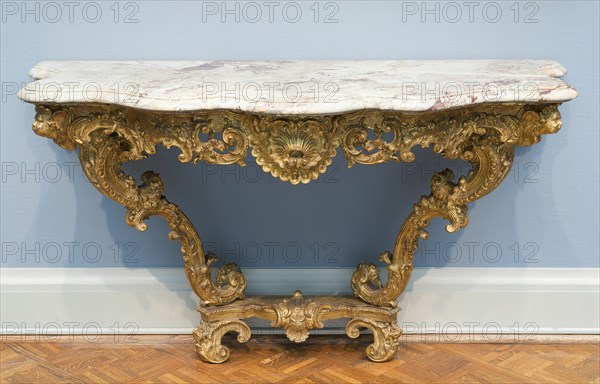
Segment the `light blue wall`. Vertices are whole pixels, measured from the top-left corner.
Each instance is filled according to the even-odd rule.
[[[546,137],[533,148],[518,148],[513,172],[494,194],[470,206],[470,226],[456,234],[446,234],[439,219],[432,224],[430,240],[417,252],[416,265],[459,267],[597,267],[599,262],[599,77],[599,9],[597,1],[545,1],[517,3],[519,14],[515,15],[514,1],[479,2],[470,22],[467,7],[458,1],[464,16],[453,24],[454,10],[441,1],[438,23],[434,14],[405,15],[422,2],[365,1],[320,2],[318,22],[314,21],[313,1],[296,3],[304,10],[298,23],[287,22],[280,13],[285,3],[278,3],[272,24],[265,13],[262,20],[252,24],[242,17],[237,24],[230,14],[225,22],[209,14],[203,22],[203,8],[221,4],[186,1],[140,1],[120,3],[117,23],[112,2],[78,2],[70,23],[67,7],[60,1],[56,2],[64,14],[56,23],[56,10],[38,2],[40,20],[36,23],[35,14],[23,14],[22,2],[2,2],[1,44],[2,76],[1,156],[2,166],[1,226],[2,267],[55,267],[182,266],[178,243],[167,240],[167,227],[161,219],[152,219],[146,234],[125,226],[123,208],[99,194],[83,177],[75,155],[32,133],[30,126],[34,117],[34,108],[15,99],[15,86],[28,81],[27,71],[40,60],[281,59],[558,59],[570,72],[564,79],[578,89],[581,96],[561,108],[564,126],[558,134]],[[241,266],[354,267],[359,260],[374,260],[382,251],[392,248],[397,230],[420,194],[428,193],[427,180],[434,167],[443,168],[447,163],[425,151],[418,151],[416,163],[347,168],[341,155],[323,180],[306,186],[293,186],[275,181],[251,164],[246,170],[177,164],[174,151],[162,150],[156,157],[130,167],[134,173],[151,168],[161,173],[166,182],[166,195],[188,212],[209,248],[225,255],[228,261],[241,256]],[[92,23],[96,6],[103,10],[99,22]],[[134,23],[123,23],[124,16],[135,10]],[[323,17],[335,10],[333,23],[323,23]],[[497,22],[492,22],[498,7],[503,11]],[[453,162],[449,166],[465,170],[464,164]],[[35,13],[36,2],[26,2]]]

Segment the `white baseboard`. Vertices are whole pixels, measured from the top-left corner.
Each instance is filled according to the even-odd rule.
[[[399,300],[401,310],[398,320],[407,335],[424,333],[451,334],[596,334],[600,333],[600,269],[517,269],[495,268],[416,268],[409,285]],[[2,334],[89,334],[189,334],[199,321],[199,316],[195,310],[197,299],[191,291],[181,268],[52,268],[48,269],[2,268],[0,272],[0,319]],[[353,269],[244,269],[248,282],[248,294],[292,294],[294,290],[301,289],[305,295],[326,294],[350,294],[349,282]],[[333,332],[341,324],[330,324]],[[259,329],[264,323],[251,323]]]

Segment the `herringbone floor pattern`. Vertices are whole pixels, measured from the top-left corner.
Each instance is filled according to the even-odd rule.
[[[232,347],[230,361],[220,365],[203,364],[194,353],[192,336],[141,336],[116,342],[110,337],[86,341],[79,337],[64,342],[27,340],[17,337],[4,338],[0,348],[1,383],[53,383],[58,382],[81,383],[338,383],[600,383],[600,346],[596,344],[563,345],[507,344],[442,344],[404,343],[396,360],[382,364],[372,363],[365,358],[364,349],[369,343],[370,336],[364,335],[357,341],[335,336],[316,336],[301,344],[294,344],[279,336],[255,336],[246,344],[240,344],[230,337],[224,338],[224,344]]]

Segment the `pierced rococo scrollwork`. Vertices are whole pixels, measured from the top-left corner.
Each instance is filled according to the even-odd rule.
[[[217,306],[197,307],[202,317],[202,322],[194,334],[198,342],[197,350],[203,360],[215,363],[222,362],[221,354],[215,352],[221,351],[221,337],[229,330],[234,330],[234,325],[229,326],[222,332],[212,332],[215,327],[225,320],[238,321],[257,317],[270,320],[272,326],[284,329],[288,338],[297,343],[305,341],[309,336],[309,330],[322,328],[327,320],[345,318],[350,319],[346,331],[349,336],[355,338],[359,336],[361,327],[372,330],[374,334],[374,343],[367,348],[367,355],[371,360],[380,362],[392,359],[397,350],[400,331],[396,321],[399,309],[367,304],[357,298],[349,296],[326,296],[304,297],[300,291],[295,291],[291,298],[280,296],[252,296],[244,300],[235,302],[225,306]]]
[[[393,253],[385,251],[379,259],[386,264],[388,277],[386,285],[382,285],[379,270],[374,264],[360,263],[350,281],[355,295],[371,304],[396,306],[398,297],[407,286],[413,267],[413,258],[420,239],[428,239],[428,234],[425,230],[432,218],[440,217],[450,221],[445,230],[452,233],[468,224],[468,203],[480,198],[495,189],[507,175],[512,165],[515,145],[531,145],[539,141],[541,134],[556,132],[561,127],[560,115],[555,105],[528,107],[512,105],[488,106],[484,112],[473,108],[448,111],[434,115],[420,114],[383,113],[379,112],[350,114],[341,117],[338,123],[347,127],[343,148],[350,165],[355,163],[374,164],[389,161],[412,161],[414,156],[411,150],[414,146],[428,147],[450,159],[459,158],[472,164],[471,172],[454,182],[455,175],[448,169],[434,175],[431,180],[431,194],[421,198],[401,228],[397,238]],[[392,135],[388,140],[383,139],[385,134]]]
[[[228,264],[217,270],[217,284],[212,283],[210,266],[217,258],[212,254],[205,255],[201,240],[192,223],[180,209],[163,196],[163,184],[161,178],[153,172],[147,172],[142,175],[140,184],[132,177],[124,173],[123,164],[129,161],[139,160],[155,152],[158,144],[168,147],[176,146],[182,150],[178,160],[183,162],[203,160],[226,164],[234,162],[243,163],[247,150],[247,143],[244,135],[237,125],[246,118],[237,118],[231,113],[225,113],[214,118],[207,116],[174,116],[161,117],[106,107],[70,107],[36,106],[37,115],[33,128],[37,134],[51,138],[65,149],[79,148],[79,158],[86,176],[99,191],[127,208],[126,223],[143,232],[147,227],[144,222],[149,216],[158,215],[164,217],[171,228],[169,238],[181,241],[186,274],[193,290],[201,298],[201,304],[226,304],[238,299],[243,299],[246,286],[246,279],[237,266]],[[223,137],[220,141],[214,137],[217,133]],[[202,133],[208,137],[206,141],[201,140]]]

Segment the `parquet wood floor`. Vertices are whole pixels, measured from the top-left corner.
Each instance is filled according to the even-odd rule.
[[[305,343],[295,344],[280,336],[255,336],[246,344],[240,344],[232,337],[226,336],[224,343],[232,348],[229,362],[219,365],[202,363],[194,353],[192,336],[138,335],[131,339],[115,341],[112,337],[105,336],[95,341],[87,341],[81,337],[72,337],[66,341],[51,341],[27,340],[17,336],[3,337],[0,349],[0,383],[7,383],[193,383],[466,383],[589,383],[600,384],[600,345],[596,342],[580,344],[443,344],[410,342],[402,344],[398,357],[393,361],[381,364],[373,363],[366,359],[364,349],[370,342],[371,336],[366,334],[356,341],[340,336],[313,336]]]

